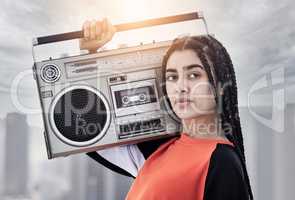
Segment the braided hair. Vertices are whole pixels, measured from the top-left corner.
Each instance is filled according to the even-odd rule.
[[[251,188],[250,182],[246,167],[246,162],[244,150],[243,139],[241,128],[238,106],[237,86],[234,68],[230,57],[228,53],[221,43],[213,37],[209,35],[204,35],[200,36],[188,36],[180,38],[176,38],[172,43],[163,59],[162,68],[162,77],[163,79],[162,90],[167,100],[167,96],[165,75],[167,62],[169,58],[174,51],[179,51],[187,49],[194,51],[200,59],[203,65],[208,77],[210,85],[213,87],[214,91],[218,114],[219,114],[221,122],[221,131],[234,145],[235,150],[241,161],[246,181],[248,191],[250,199],[253,200],[253,194]],[[171,108],[171,106],[169,99],[168,103]]]

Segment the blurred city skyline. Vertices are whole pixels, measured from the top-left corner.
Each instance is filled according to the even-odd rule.
[[[101,199],[105,200],[122,199],[128,190],[132,180],[116,174],[94,162],[83,154],[48,161],[43,133],[43,123],[36,85],[31,72],[33,62],[31,49],[33,37],[79,30],[85,20],[101,18],[107,16],[115,24],[125,22],[203,10],[210,31],[223,43],[231,56],[237,76],[241,120],[245,143],[248,169],[256,199],[263,200],[293,199],[293,191],[295,162],[293,158],[295,135],[294,131],[295,117],[295,67],[295,32],[293,25],[295,18],[295,2],[291,0],[252,0],[248,1],[226,0],[215,1],[193,0],[111,0],[107,1],[97,0],[60,1],[54,0],[22,0],[16,1],[2,0],[0,10],[0,26],[4,29],[0,33],[0,185],[0,200],[5,195],[14,196],[13,192],[22,193],[30,199],[44,200],[87,199],[85,200]],[[198,34],[203,25],[196,27],[194,21],[184,24],[177,24],[167,27],[140,30],[117,34],[106,47],[113,48],[120,44],[126,43],[130,45],[171,39],[183,33]],[[79,53],[77,40],[37,49],[40,54],[40,58],[57,57],[65,53],[71,55]],[[17,176],[24,181],[21,185],[12,180]],[[12,86],[22,76],[16,88]],[[6,183],[11,183],[11,187],[7,191]],[[54,189],[59,192],[51,194]],[[9,122],[13,126],[6,126]],[[17,169],[12,168],[17,164]],[[28,134],[19,135],[24,132]]]
[[[30,127],[27,123],[25,114],[15,113],[9,113],[5,119],[0,121],[0,129],[2,138],[1,143],[4,141],[4,145],[1,145],[0,152],[5,152],[0,155],[0,199],[6,200],[11,199],[48,200],[64,200],[68,199],[75,200],[119,199],[123,199],[127,192],[131,183],[131,179],[114,173],[98,164],[94,161],[84,154],[75,155],[67,157],[51,160],[47,159],[43,130],[37,127]]]

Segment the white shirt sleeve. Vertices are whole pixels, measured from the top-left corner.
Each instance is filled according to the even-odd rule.
[[[97,151],[97,153],[103,157],[105,159],[117,166],[123,169],[131,174],[135,177],[137,176],[138,172],[144,163],[145,159],[143,155],[139,149],[137,145],[127,145],[123,146],[119,146],[105,149]]]

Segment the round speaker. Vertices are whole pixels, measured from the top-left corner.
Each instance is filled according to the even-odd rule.
[[[51,64],[47,65],[42,66],[41,71],[41,77],[45,82],[50,83],[56,82],[60,77],[60,72],[59,68],[55,65]]]
[[[59,139],[68,144],[75,146],[86,146],[92,144],[96,142],[103,137],[107,130],[110,124],[110,110],[109,105],[106,99],[103,94],[94,88],[87,86],[76,85],[67,88],[63,90],[56,96],[51,105],[49,114],[50,116],[50,123],[53,129],[55,134]]]

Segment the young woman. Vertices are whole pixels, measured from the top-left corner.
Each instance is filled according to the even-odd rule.
[[[136,145],[129,145],[107,149],[96,152],[88,153],[88,155],[107,167],[115,171],[135,178],[130,190],[127,195],[126,200],[154,200],[162,199],[177,200],[181,199],[188,200],[247,200],[253,198],[245,161],[244,149],[238,109],[237,94],[237,89],[234,69],[229,55],[224,47],[213,36],[205,35],[201,36],[186,37],[175,39],[163,59],[163,73],[164,77],[162,90],[167,97],[172,109],[181,121],[183,129],[179,137],[141,143]],[[105,19],[101,21],[85,22],[83,28],[85,37],[80,42],[80,48],[94,51],[110,40],[115,32],[115,28]]]

